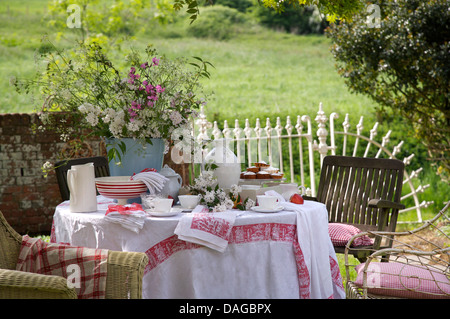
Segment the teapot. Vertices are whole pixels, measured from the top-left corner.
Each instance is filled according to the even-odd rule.
[[[165,195],[169,195],[173,198],[173,202],[177,204],[178,200],[179,191],[182,185],[182,177],[172,169],[171,169],[166,163],[163,168],[159,171],[159,173],[169,179],[166,181],[164,186],[162,190],[161,189],[161,194]]]
[[[70,211],[74,213],[83,212],[88,212],[97,211],[97,204],[94,165],[92,162],[81,165],[72,165],[70,169],[67,172],[67,182],[70,193]]]

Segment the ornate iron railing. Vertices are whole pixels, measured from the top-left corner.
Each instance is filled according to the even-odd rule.
[[[322,103],[314,119],[317,131],[313,131],[313,121],[309,115],[297,116],[295,123],[289,115],[283,126],[280,117],[276,117],[275,126],[272,126],[271,118],[266,119],[264,127],[258,118],[253,128],[247,118],[243,128],[240,127],[239,119],[235,119],[234,128],[229,127],[228,121],[224,121],[222,130],[216,122],[212,123],[208,121],[202,108],[194,126],[194,135],[196,140],[203,143],[215,139],[226,138],[234,142],[234,151],[244,165],[263,160],[273,166],[278,168],[285,174],[287,181],[294,182],[306,186],[308,194],[315,196],[316,190],[316,181],[323,158],[330,153],[351,156],[396,158],[405,142],[401,141],[396,145],[390,147],[390,130],[380,140],[376,140],[377,135],[378,123],[375,123],[368,136],[363,135],[363,116],[356,126],[356,132],[352,132],[348,114],[346,114],[341,130],[337,130],[335,126],[335,120],[339,118],[338,113],[331,113],[328,117],[323,110]],[[414,186],[421,181],[416,180],[423,168],[411,172],[408,166],[414,158],[414,153],[402,159],[405,164],[404,184],[402,200],[412,197],[414,203],[400,212],[416,210],[417,222],[422,222],[422,214],[421,209],[429,206],[433,201],[420,201],[419,196],[429,185]],[[202,152],[207,153],[207,148]]]

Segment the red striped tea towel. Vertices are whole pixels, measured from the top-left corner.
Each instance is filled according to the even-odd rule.
[[[210,213],[205,210],[197,213],[193,212],[188,214],[184,214],[179,221],[174,233],[179,236],[178,238],[185,241],[199,244],[221,252],[225,251],[228,245],[229,237],[237,215],[237,213],[233,211]]]

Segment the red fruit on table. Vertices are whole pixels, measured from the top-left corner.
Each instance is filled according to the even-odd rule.
[[[301,195],[296,193],[297,194],[293,194],[290,198],[290,202],[297,204],[303,204],[304,202],[304,201]]]

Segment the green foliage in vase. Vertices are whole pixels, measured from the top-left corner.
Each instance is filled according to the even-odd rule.
[[[144,57],[136,50],[132,49],[121,63],[115,64],[97,43],[87,44],[80,42],[78,47],[73,50],[62,51],[55,48],[40,55],[43,61],[43,72],[38,72],[35,79],[16,81],[14,85],[18,91],[34,93],[39,90],[37,94],[43,98],[42,107],[38,110],[43,124],[42,129],[54,129],[61,135],[61,139],[66,141],[74,137],[84,137],[90,135],[119,138],[126,137],[148,141],[152,138],[161,138],[169,142],[173,132],[177,129],[190,128],[191,120],[197,116],[197,110],[205,100],[203,96],[199,96],[202,88],[200,78],[209,76],[208,67],[212,65],[196,56],[194,63],[181,58],[172,60],[158,54],[151,45],[146,48]],[[59,125],[62,119],[71,121],[72,125],[64,126]],[[89,134],[80,134],[80,130],[86,129]]]

